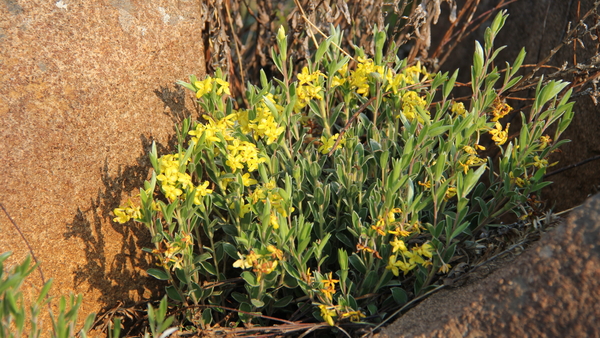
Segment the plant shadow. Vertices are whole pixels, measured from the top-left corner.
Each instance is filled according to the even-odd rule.
[[[161,298],[164,294],[165,283],[147,275],[145,271],[154,265],[152,257],[141,249],[153,247],[150,234],[145,225],[131,221],[125,224],[113,222],[113,210],[121,205],[125,196],[135,196],[148,178],[152,167],[148,155],[154,142],[159,154],[171,153],[176,147],[177,137],[173,134],[165,145],[140,134],[141,151],[135,160],[135,164],[119,167],[116,173],[111,175],[107,158],[100,169],[103,188],[99,188],[96,197],[91,199],[89,210],[78,208],[72,222],[68,224],[66,231],[63,235],[66,240],[75,237],[81,239],[84,244],[85,263],[77,268],[74,273],[75,289],[87,284],[89,290],[100,294],[97,301],[105,305],[100,314],[116,308],[135,306]],[[171,89],[166,86],[154,91],[164,104],[164,114],[170,117],[174,123],[179,123],[192,112],[185,107],[185,92],[180,88]],[[120,243],[114,243],[114,238],[121,238]]]

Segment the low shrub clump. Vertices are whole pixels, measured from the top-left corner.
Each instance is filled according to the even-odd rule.
[[[115,221],[125,223],[132,219],[148,227],[155,247],[144,249],[156,258],[158,267],[147,270],[150,275],[168,282],[167,296],[182,309],[181,325],[209,328],[217,324],[230,326],[311,320],[339,327],[349,323],[379,323],[394,309],[431,289],[451,268],[458,249],[506,214],[525,219],[531,211],[527,198],[550,183],[543,181],[550,154],[566,141],[557,141],[573,117],[570,92],[561,93],[568,83],[560,81],[539,82],[530,111],[521,113],[521,128],[517,130],[504,120],[512,108],[503,101],[503,95],[521,79],[517,74],[525,55],[524,49],[513,63],[501,71],[492,63],[502,48],[493,49],[493,41],[508,16],[500,12],[486,32],[483,47],[477,42],[471,70],[471,97],[461,102],[452,98],[457,73],[429,73],[425,67],[399,59],[394,46],[384,55],[385,32],[375,30],[375,54],[370,57],[358,47],[352,56],[339,48],[342,36],[334,27],[299,74],[292,74],[294,60],[288,57],[287,38],[282,28],[271,56],[281,75],[270,80],[262,73],[260,85],[248,85],[242,109],[231,96],[226,77],[219,70],[214,75],[179,83],[194,92],[203,111],[197,120],[190,117],[177,126],[179,142],[175,153],[159,155],[154,146],[149,156],[154,170],[139,194],[139,201],[114,209]]]

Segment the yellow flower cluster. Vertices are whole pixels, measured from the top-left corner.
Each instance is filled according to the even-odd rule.
[[[400,90],[404,87],[418,83],[428,78],[430,75],[422,65],[418,61],[417,64],[406,68],[400,73],[396,74],[390,69],[387,70],[385,77],[387,81],[386,91],[392,91],[396,96]],[[421,75],[425,75],[422,78]]]
[[[283,251],[272,245],[268,245],[265,252],[261,254],[251,249],[249,255],[243,255],[238,252],[239,259],[233,263],[233,267],[237,268],[246,269],[252,268],[257,277],[257,281],[261,279],[263,275],[272,273],[277,268],[279,261],[283,259]]]
[[[472,147],[468,146],[464,146],[463,149],[469,155],[464,164],[460,160],[459,163],[463,168],[464,174],[468,174],[467,173],[470,167],[476,166],[480,166],[486,163],[487,163],[487,159],[480,158],[477,154],[477,151]],[[476,148],[481,150],[485,150],[485,147],[484,147],[477,144],[475,146]]]
[[[236,115],[232,114],[226,116],[219,120],[216,120],[212,117],[207,115],[203,115],[203,118],[208,122],[204,123],[198,123],[195,127],[195,129],[188,132],[189,135],[192,135],[191,139],[197,146],[204,136],[204,145],[210,146],[217,142],[221,142],[221,138],[217,136],[222,135],[225,140],[229,141],[233,139],[231,135],[231,128],[234,127]]]
[[[319,305],[320,313],[321,317],[331,326],[335,326],[335,321],[334,323],[333,317],[337,317],[336,306]]]
[[[226,163],[234,173],[239,169],[243,169],[245,164],[248,171],[251,172],[257,170],[260,163],[263,163],[267,160],[263,157],[259,157],[259,151],[255,144],[245,141],[241,141],[237,139],[233,139],[231,143],[227,146],[228,152]]]
[[[213,90],[213,87],[216,91],[217,95],[222,95],[224,94],[231,95],[229,87],[230,86],[228,82],[224,80],[219,78],[215,78],[208,76],[203,80],[194,82],[193,85],[196,89],[196,97],[200,98]]]
[[[324,89],[319,85],[319,77],[327,77],[318,70],[312,73],[309,72],[307,67],[303,67],[302,72],[298,76],[298,87],[296,88],[297,100],[294,108],[296,112],[300,111],[302,108],[306,107],[311,99],[323,100],[322,94]]]
[[[495,128],[491,128],[489,131],[489,134],[492,135],[492,139],[496,144],[497,145],[501,145],[505,143],[507,141],[508,137],[508,131],[510,124],[510,123],[507,124],[505,130],[502,129],[502,125],[498,122],[495,123]]]
[[[541,136],[539,140],[540,142],[540,149],[542,150],[546,148],[552,141],[552,140],[549,135],[544,135],[546,136]]]
[[[369,81],[369,77],[373,76],[373,74],[378,74],[382,79],[384,76],[384,70],[383,66],[375,65],[372,59],[366,59],[361,57],[357,57],[358,63],[355,71],[351,72],[349,79],[349,83],[351,88],[355,89],[356,93],[362,95],[366,98],[369,94],[369,90],[371,81]]]
[[[453,113],[458,116],[465,116],[467,112],[463,103],[461,102],[452,102],[452,106],[451,109],[452,113]]]
[[[492,113],[493,117],[491,120],[492,122],[496,122],[500,119],[507,115],[512,109],[512,107],[507,104],[503,102],[498,98],[497,97],[494,101],[492,108]]]
[[[277,124],[270,109],[268,108],[263,99],[263,101],[256,106],[256,118],[252,120],[249,120],[249,111],[245,110],[241,110],[235,115],[243,133],[247,133],[254,132],[254,139],[262,138],[266,138],[267,146],[277,141],[280,135],[284,132],[285,128]],[[264,98],[273,104],[279,113],[283,112],[284,108],[276,102],[273,94],[269,93]]]
[[[333,279],[332,274],[330,271],[327,279],[324,278],[320,281],[323,287],[320,291],[330,303],[333,299],[332,297],[335,293],[336,291],[335,284],[339,282],[339,280],[335,279]]]
[[[330,137],[329,138],[325,136],[321,136],[321,144],[318,149],[322,154],[328,154],[331,150],[335,144],[335,143],[339,137],[339,136],[338,132]],[[344,136],[342,138],[338,144],[337,149],[341,149],[345,144],[346,140]]]
[[[396,237],[393,241],[389,243],[393,246],[392,250],[394,254],[389,256],[388,263],[386,269],[391,271],[395,276],[399,276],[399,271],[403,271],[405,275],[412,270],[417,267],[417,265],[427,266],[432,264],[431,259],[433,256],[433,247],[428,243],[426,243],[421,246],[416,246],[409,250],[408,250],[404,241],[400,240]],[[430,258],[427,261],[424,257]]]
[[[157,180],[161,182],[161,188],[165,195],[171,202],[179,197],[186,198],[182,191],[194,191],[194,203],[198,205],[201,204],[201,197],[205,196],[214,192],[210,189],[208,189],[209,182],[207,180],[197,187],[194,187],[191,177],[187,172],[180,172],[180,166],[184,168],[189,162],[189,158],[183,166],[181,162],[184,156],[183,153],[165,155],[158,159],[159,173]]]
[[[112,221],[123,224],[127,222],[131,219],[138,219],[142,218],[140,207],[135,207],[131,201],[128,201],[128,206],[121,206],[113,210],[114,215],[117,216]]]
[[[249,194],[248,199],[249,204],[242,206],[242,213],[241,218],[247,212],[251,210],[250,205],[254,205],[259,201],[261,201],[265,204],[268,199],[271,206],[270,223],[275,230],[279,228],[279,215],[286,217],[296,209],[290,206],[288,210],[284,205],[283,200],[276,185],[275,181],[271,181],[257,188],[253,192]]]
[[[420,123],[424,122],[423,118],[419,114],[416,107],[419,107],[429,115],[429,111],[427,111],[426,106],[427,102],[419,96],[417,92],[413,91],[408,91],[403,94],[402,99],[402,112],[409,122],[412,122],[416,117]]]
[[[167,249],[156,249],[152,250],[152,253],[159,257],[160,263],[156,264],[161,266],[168,270],[172,268],[175,269],[181,269],[182,267],[185,252],[184,251],[190,247],[193,243],[191,235],[187,234],[180,234],[176,236],[175,241],[163,241]]]
[[[529,184],[529,180],[526,178],[524,179],[520,177],[515,177],[512,171],[509,174],[509,176],[511,183],[515,183],[518,187],[522,188],[526,185]]]

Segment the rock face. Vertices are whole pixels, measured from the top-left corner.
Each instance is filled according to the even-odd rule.
[[[122,301],[130,303],[152,295],[152,280],[142,271],[149,264],[141,248],[150,244],[146,229],[131,224],[121,225],[112,222],[111,211],[136,193],[147,177],[150,165],[146,155],[152,142],[156,141],[160,150],[167,146],[173,134],[173,120],[193,111],[193,99],[173,82],[192,74],[203,75],[205,68],[199,2],[183,0],[105,0],[95,1],[73,0],[48,1],[34,0],[3,0],[0,5],[0,161],[4,168],[0,181],[0,201],[29,242],[39,261],[46,279],[54,278],[53,297],[73,292],[85,294],[82,315]],[[29,252],[25,243],[5,213],[0,209],[0,251],[13,251],[12,262],[21,261]],[[32,295],[41,284],[37,271],[29,278]]]
[[[566,222],[543,236],[542,239],[509,264],[476,283],[455,289],[444,290],[427,299],[381,332],[378,338],[393,337],[600,337],[597,324],[600,319],[600,246],[600,195],[596,195],[571,214]]]

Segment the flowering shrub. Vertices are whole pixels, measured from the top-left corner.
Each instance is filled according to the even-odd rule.
[[[178,129],[179,143],[177,153],[159,155],[154,146],[150,155],[154,171],[139,193],[139,207],[131,203],[115,210],[115,221],[123,223],[131,219],[147,225],[156,247],[146,250],[156,256],[159,267],[147,270],[150,275],[170,283],[166,290],[170,298],[188,308],[188,320],[205,328],[224,316],[225,309],[237,308],[237,317],[228,317],[233,322],[265,321],[263,316],[277,316],[282,319],[299,318],[295,313],[312,313],[315,319],[333,326],[349,322],[380,320],[391,306],[405,303],[410,295],[424,294],[450,267],[458,245],[508,213],[525,218],[529,211],[526,198],[550,183],[543,180],[549,154],[565,141],[556,142],[573,117],[570,91],[557,98],[568,83],[558,81],[540,82],[530,112],[521,114],[522,125],[518,136],[503,119],[513,109],[503,101],[503,94],[521,79],[516,75],[525,55],[524,51],[503,72],[491,64],[501,49],[493,50],[493,41],[507,16],[501,12],[486,31],[484,47],[477,43],[471,74],[472,97],[461,103],[450,98],[458,72],[430,74],[421,64],[409,65],[392,53],[384,57],[385,32],[375,31],[375,55],[371,59],[359,48],[352,59],[339,49],[341,34],[332,27],[332,35],[321,43],[312,59],[297,76],[289,73],[294,61],[287,57],[287,39],[282,28],[277,37],[278,50],[271,55],[282,76],[269,81],[263,72],[260,86],[249,86],[246,95],[248,107],[236,109],[225,76],[220,72],[201,80],[193,76],[181,85],[195,92],[203,112],[200,120],[185,119]],[[500,153],[496,162],[484,155],[486,141]],[[556,125],[552,137],[548,127]]]

